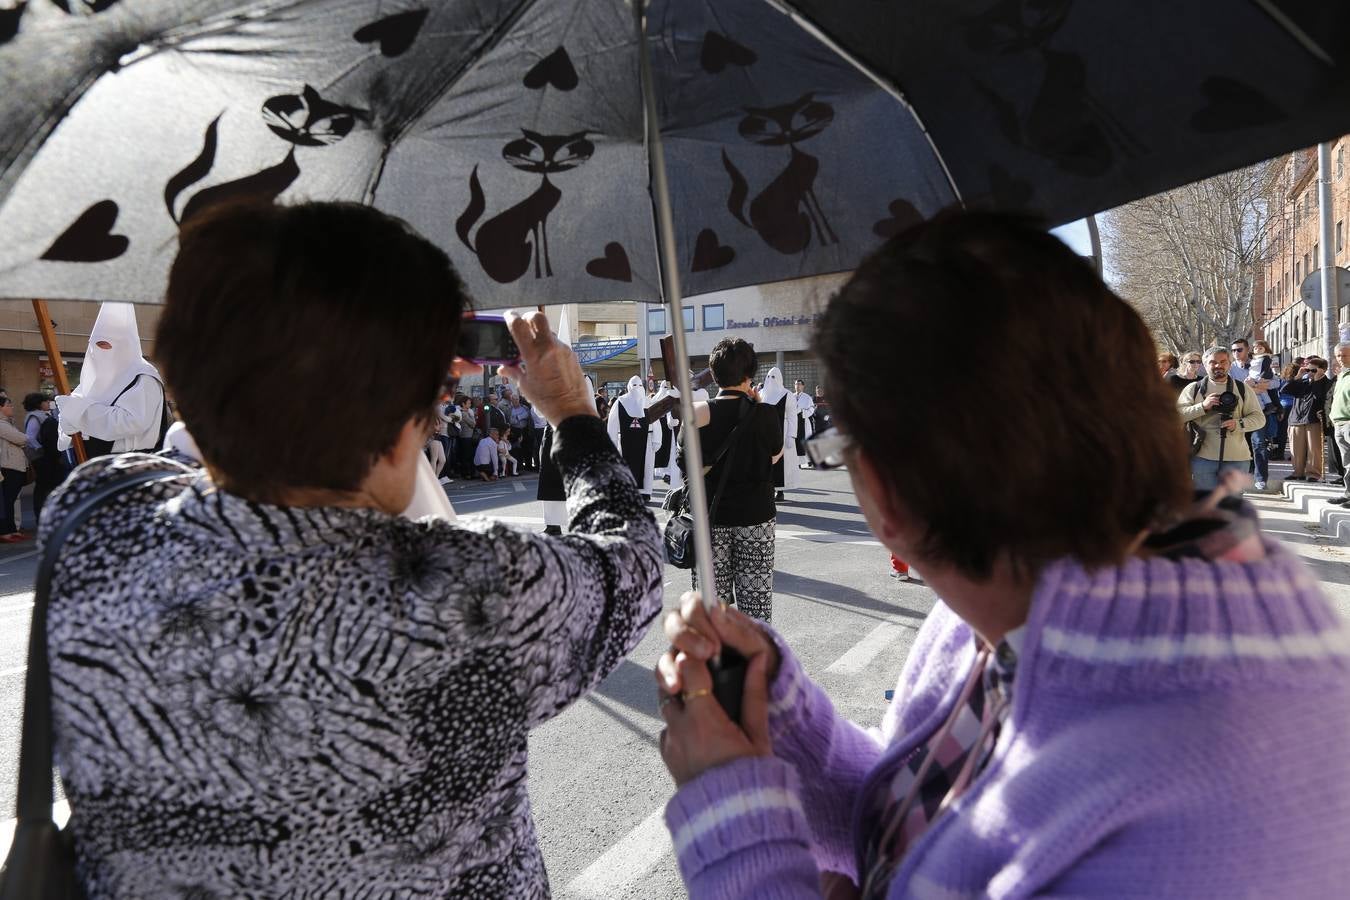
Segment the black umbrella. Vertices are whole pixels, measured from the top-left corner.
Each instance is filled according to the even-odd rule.
[[[158,301],[179,225],[215,201],[243,194],[364,201],[402,216],[447,249],[481,303],[490,306],[623,299],[679,303],[680,282],[691,293],[851,269],[878,240],[952,202],[1037,210],[1056,223],[1341,133],[1350,123],[1350,8],[1307,0],[1086,3],[1069,0],[951,0],[941,3],[818,0],[657,0],[648,5],[645,41],[622,0],[32,0],[0,14],[0,296]],[[647,103],[639,76],[639,44],[652,58]],[[677,345],[683,350],[682,316],[671,314]]]

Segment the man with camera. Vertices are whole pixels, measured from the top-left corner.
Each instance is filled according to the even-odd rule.
[[[1214,490],[1225,471],[1247,471],[1252,455],[1243,435],[1263,428],[1265,417],[1255,391],[1241,381],[1230,377],[1230,351],[1221,347],[1211,347],[1203,356],[1206,376],[1183,390],[1178,400],[1178,410],[1184,422],[1193,423],[1203,434],[1203,441],[1191,460],[1192,482],[1198,490]]]

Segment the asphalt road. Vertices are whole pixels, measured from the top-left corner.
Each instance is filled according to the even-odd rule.
[[[532,734],[530,786],[538,833],[556,898],[678,898],[684,896],[661,813],[674,787],[659,760],[656,740],[662,724],[656,710],[652,667],[666,644],[657,627],[599,689]],[[803,487],[779,507],[773,622],[803,660],[808,673],[827,689],[841,713],[869,726],[879,721],[913,638],[934,599],[927,587],[890,578],[889,557],[865,528],[845,473],[803,472]],[[0,822],[12,816],[18,728],[31,583],[36,563],[31,544],[0,547]],[[1350,550],[1329,540],[1276,494],[1253,499],[1262,512],[1264,529],[1304,556],[1324,587],[1350,614]],[[533,476],[488,484],[454,483],[447,491],[461,516],[479,514],[542,530]],[[673,608],[689,585],[688,572],[666,569],[666,607]],[[0,854],[9,839],[0,825]],[[1276,465],[1275,479],[1288,468]]]

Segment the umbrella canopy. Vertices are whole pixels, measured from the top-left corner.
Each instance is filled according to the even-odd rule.
[[[662,298],[632,10],[621,0],[264,0],[33,0],[0,17],[0,296],[159,301],[178,226],[216,201],[243,194],[367,202],[404,218],[447,250],[483,306]],[[1057,222],[1340,133],[1350,126],[1350,25],[1344,5],[1274,0],[1238,2],[1075,4],[1068,0],[970,0],[938,4],[795,0],[657,0],[648,7],[648,37],[672,199],[679,274],[688,294],[850,269],[879,239],[953,201],[1036,210]]]
[[[29,72],[28,62],[51,58],[57,47],[73,72],[42,70],[4,98],[4,205],[0,209],[0,295],[158,301],[179,225],[216,201],[246,192],[270,197],[340,199],[368,203],[402,217],[449,252],[479,302],[492,306],[661,297],[633,14],[620,0],[480,0],[396,6],[374,2],[268,2],[220,16],[202,15],[198,5],[158,0],[125,0],[78,20],[33,4],[0,54],[4,72]],[[913,117],[892,96],[763,0],[663,3],[653,9],[652,37],[685,281],[692,293],[851,268],[871,245],[892,197],[928,214],[955,199],[939,163]]]

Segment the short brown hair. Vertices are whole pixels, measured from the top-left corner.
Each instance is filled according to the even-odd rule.
[[[156,356],[185,423],[208,462],[231,490],[263,502],[276,502],[287,488],[356,489],[411,417],[429,420],[453,359],[465,294],[447,255],[397,219],[356,203],[309,203],[290,206],[251,204],[216,207],[193,218],[181,232],[157,334]]]
[[[1137,533],[1178,513],[1192,498],[1187,451],[1171,391],[1147,361],[1157,346],[1137,312],[1110,291],[1085,262],[1032,219],[993,213],[953,212],[904,230],[865,261],[830,303],[816,330],[814,344],[832,386],[832,413],[878,470],[906,511],[925,526],[924,552],[974,578],[987,578],[1001,553],[1021,572],[1033,572],[1052,559],[1070,556],[1089,566],[1121,562]],[[921,334],[906,352],[908,369],[944,372],[951,402],[899,403],[881,370],[900,339]],[[953,339],[972,362],[998,361],[980,377],[971,377],[972,364],[953,374],[948,360]],[[1060,358],[1072,379],[1047,383],[1042,360]]]

